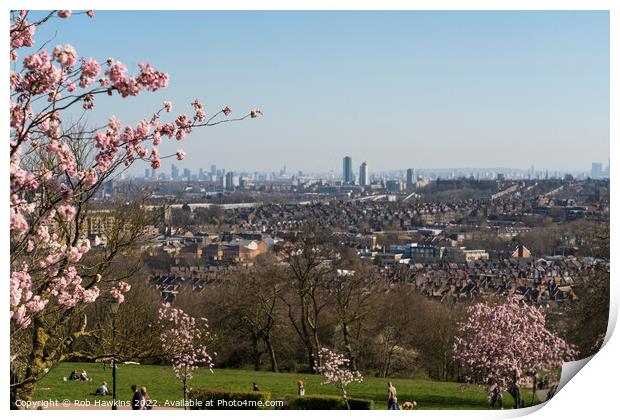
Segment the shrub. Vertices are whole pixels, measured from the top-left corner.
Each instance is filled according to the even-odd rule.
[[[314,394],[316,395],[307,395],[302,397],[294,396],[288,396],[285,398],[287,402],[286,407],[287,409],[296,410],[347,410],[347,405],[343,398],[338,396]],[[352,410],[372,410],[375,403],[371,400],[348,398],[349,406]]]
[[[271,400],[271,393],[254,391],[250,392],[242,391],[232,391],[221,389],[192,389],[189,393],[190,409],[195,410],[220,410],[231,409],[242,410],[265,409],[272,408],[263,406],[260,404]]]
[[[361,399],[353,399],[349,398],[348,400],[350,409],[353,410],[372,410],[374,407],[374,402],[373,400]]]

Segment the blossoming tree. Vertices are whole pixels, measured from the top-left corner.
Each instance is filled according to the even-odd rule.
[[[188,385],[195,372],[201,365],[211,370],[214,365],[211,357],[208,352],[207,343],[210,337],[208,322],[206,318],[197,319],[189,315],[179,308],[173,308],[168,302],[160,308],[158,315],[158,322],[161,329],[160,338],[162,348],[172,364],[176,377],[182,381],[184,401],[187,401],[189,389]]]
[[[352,368],[350,361],[341,354],[334,352],[327,348],[323,347],[319,351],[318,360],[316,367],[316,371],[323,376],[324,380],[323,384],[333,384],[341,391],[348,408],[350,408],[347,397],[346,387],[353,382],[362,383],[363,377],[360,372]]]
[[[563,362],[573,360],[577,355],[577,349],[546,328],[544,315],[535,307],[526,304],[516,297],[512,297],[509,301],[496,306],[484,303],[475,304],[468,308],[466,320],[458,325],[454,346],[454,357],[457,362],[467,368],[466,382],[498,386],[502,389],[508,389],[515,400],[515,408],[521,407],[520,388],[528,381],[528,376],[532,376],[541,371],[550,371],[561,367]]]
[[[161,157],[158,147],[165,138],[180,142],[196,128],[257,117],[263,114],[256,109],[243,116],[231,118],[231,108],[227,106],[208,116],[203,104],[197,99],[192,102],[193,115],[181,114],[166,121],[164,115],[172,111],[172,103],[168,101],[135,124],[124,123],[111,115],[106,124],[87,130],[76,130],[76,125],[67,122],[77,114],[82,122],[96,105],[96,98],[102,95],[123,98],[160,90],[169,84],[169,75],[156,69],[150,64],[140,64],[136,73],[130,74],[123,63],[109,58],[101,62],[96,59],[80,56],[71,45],[59,45],[48,51],[45,43],[37,49],[35,39],[40,25],[80,15],[95,17],[92,11],[74,13],[68,10],[35,13],[23,10],[10,13],[10,58],[12,65],[10,76],[10,237],[11,399],[31,399],[35,382],[58,362],[81,354],[73,351],[73,345],[79,338],[90,334],[86,319],[77,326],[74,319],[83,307],[105,294],[121,301],[129,285],[106,277],[106,270],[120,252],[85,235],[85,224],[89,202],[104,182],[137,161],[144,161],[153,168],[159,168],[164,157],[184,159],[186,153],[180,149],[173,155]],[[98,262],[83,263],[92,248],[104,247]],[[83,145],[89,146],[90,153],[84,153]]]

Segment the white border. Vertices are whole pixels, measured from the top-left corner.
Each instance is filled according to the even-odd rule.
[[[358,0],[317,0],[313,1],[277,0],[242,0],[198,1],[178,0],[174,1],[116,0],[76,1],[11,0],[3,3],[2,33],[8,35],[8,10],[13,9],[61,9],[130,10],[147,9],[170,10],[196,10],[200,9],[223,10],[396,10],[610,10],[610,115],[618,115],[619,85],[618,44],[620,17],[618,2],[611,0],[495,0],[476,0],[410,1],[386,0],[380,1]],[[391,415],[421,418],[448,418],[481,419],[522,416],[528,413],[535,419],[562,418],[610,418],[615,409],[620,372],[618,360],[620,345],[617,337],[610,338],[618,314],[618,293],[615,264],[612,264],[612,271],[610,328],[607,335],[605,348],[589,362],[587,367],[546,405],[541,410],[535,409],[495,411],[440,411],[392,412]],[[3,342],[0,359],[6,361],[3,372],[5,380],[9,379],[8,320],[6,316],[6,327],[0,333]],[[85,411],[38,411],[38,415],[54,419],[85,415]],[[214,418],[235,418],[239,412],[207,412],[187,412],[186,415]],[[610,156],[616,156],[618,137],[618,122],[612,118],[610,130]],[[2,229],[6,252],[2,261],[8,279],[8,223],[3,223]],[[288,418],[292,412],[278,411],[254,412],[255,417]],[[389,412],[358,412],[355,417],[372,417],[390,415]],[[8,313],[7,287],[4,286],[0,300],[4,313]],[[612,223],[611,251],[618,249],[616,224]],[[294,412],[295,417],[323,417],[326,413],[312,412]],[[4,170],[3,195],[8,198],[8,165],[3,165]],[[89,411],[88,416],[108,418],[109,412]],[[8,131],[8,113],[2,113],[0,117],[6,134]],[[351,417],[348,412],[329,412],[330,417]],[[8,57],[8,41],[6,37],[1,49],[3,56]],[[611,208],[616,209],[619,203],[616,195],[611,195]],[[16,416],[33,416],[35,411],[25,412],[11,412]],[[147,416],[166,416],[164,411],[152,411]],[[8,80],[8,67],[6,63],[2,68],[4,80]],[[611,171],[613,179],[617,179],[618,169],[614,163]],[[4,104],[8,107],[8,90],[3,89]],[[4,220],[8,222],[8,207],[3,207]],[[120,411],[116,415],[125,416],[130,412]]]

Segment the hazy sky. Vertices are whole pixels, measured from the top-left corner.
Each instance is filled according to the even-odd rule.
[[[588,170],[592,161],[607,162],[609,155],[609,15],[605,12],[156,12],[99,12],[93,20],[79,15],[65,21],[57,20],[36,37],[39,42],[58,29],[52,44],[72,43],[80,54],[104,61],[108,56],[122,61],[133,71],[140,62],[151,61],[155,67],[170,73],[170,86],[163,91],[126,99],[100,100],[91,120],[96,123],[113,113],[123,122],[134,123],[157,108],[165,98],[174,101],[174,111],[191,113],[190,102],[198,96],[210,111],[228,104],[237,113],[257,106],[265,112],[264,118],[199,130],[182,142],[164,140],[162,150],[167,153],[183,147],[189,155],[179,167],[207,168],[212,164],[232,170],[276,170],[285,165],[291,170],[340,172],[344,154],[352,156],[355,172],[362,161],[368,161],[369,171],[410,167],[425,168],[452,167],[506,167],[571,170]],[[133,173],[142,173],[145,165],[139,164]],[[161,166],[167,172],[172,161]]]

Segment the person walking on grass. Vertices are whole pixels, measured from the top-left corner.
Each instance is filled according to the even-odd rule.
[[[503,409],[503,394],[500,386],[496,383],[495,383],[491,386],[490,391],[490,396],[489,394],[491,408],[495,408],[495,404],[497,403],[498,404],[500,409]]]
[[[133,395],[131,400],[131,404],[132,410],[141,410],[143,406],[143,396],[139,390],[138,389],[137,385],[133,384],[135,385],[131,385],[131,389],[133,393]]]
[[[305,383],[304,379],[300,379],[297,383],[298,391],[298,396],[304,396],[305,394]]]
[[[391,382],[388,382],[388,398],[387,400],[388,410],[398,410],[397,392],[395,387],[394,386]]]

